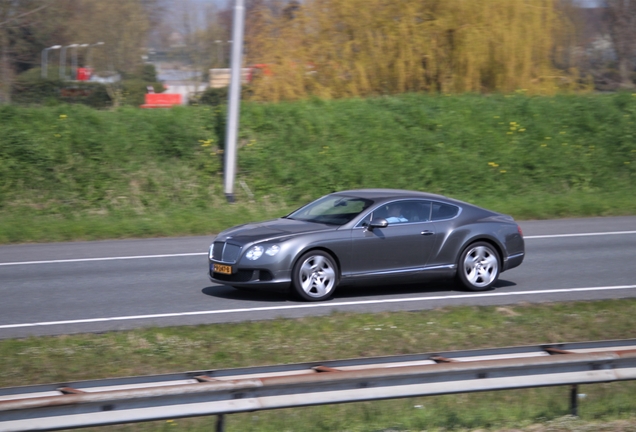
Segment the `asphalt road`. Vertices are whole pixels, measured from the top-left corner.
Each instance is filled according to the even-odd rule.
[[[404,310],[421,310],[454,305],[496,305],[523,302],[544,302],[636,297],[636,217],[618,217],[520,222],[526,241],[526,259],[520,267],[503,273],[495,290],[479,293],[461,291],[449,283],[435,283],[417,286],[344,287],[328,302],[306,303],[278,294],[244,292],[211,283],[207,276],[206,252],[213,237],[199,237],[0,246],[0,339],[29,336],[109,331],[151,326],[189,325],[326,314],[337,311],[374,312]]]

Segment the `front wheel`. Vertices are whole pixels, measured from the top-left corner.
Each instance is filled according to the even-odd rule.
[[[338,283],[338,269],[334,259],[328,253],[316,250],[308,252],[299,259],[294,266],[292,276],[292,285],[297,295],[301,298],[308,301],[319,301],[328,299],[333,293]]]
[[[485,242],[477,242],[468,246],[461,254],[458,264],[458,278],[464,287],[472,291],[482,291],[491,288],[497,280],[500,272],[500,259],[497,252],[493,246]]]

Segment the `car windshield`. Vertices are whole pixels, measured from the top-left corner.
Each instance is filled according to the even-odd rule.
[[[298,220],[335,225],[342,225],[349,222],[372,204],[373,201],[357,197],[353,197],[338,195],[328,195],[317,200],[303,207],[287,216],[288,219]]]

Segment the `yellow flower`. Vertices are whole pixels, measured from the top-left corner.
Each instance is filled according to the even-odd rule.
[[[552,137],[546,137],[543,139],[548,140],[552,139],[550,138]]]
[[[494,162],[488,162],[488,165],[492,167],[497,167],[500,165]]]
[[[506,170],[500,170],[500,173],[505,173],[508,171]]]
[[[547,147],[547,144],[543,143],[542,142],[541,147]]]
[[[524,128],[522,128],[518,130],[520,131],[518,132],[523,132],[527,129]]]
[[[61,119],[66,119],[67,117],[67,115],[63,114],[62,114],[58,117]]]

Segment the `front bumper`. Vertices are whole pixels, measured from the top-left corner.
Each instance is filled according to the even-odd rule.
[[[209,261],[209,276],[211,281],[218,284],[240,287],[279,291],[288,291],[291,284],[291,277],[289,271],[281,271],[273,272],[267,269],[257,268],[238,268],[234,265],[232,269],[232,274],[227,274],[214,272],[213,268],[214,262]]]

